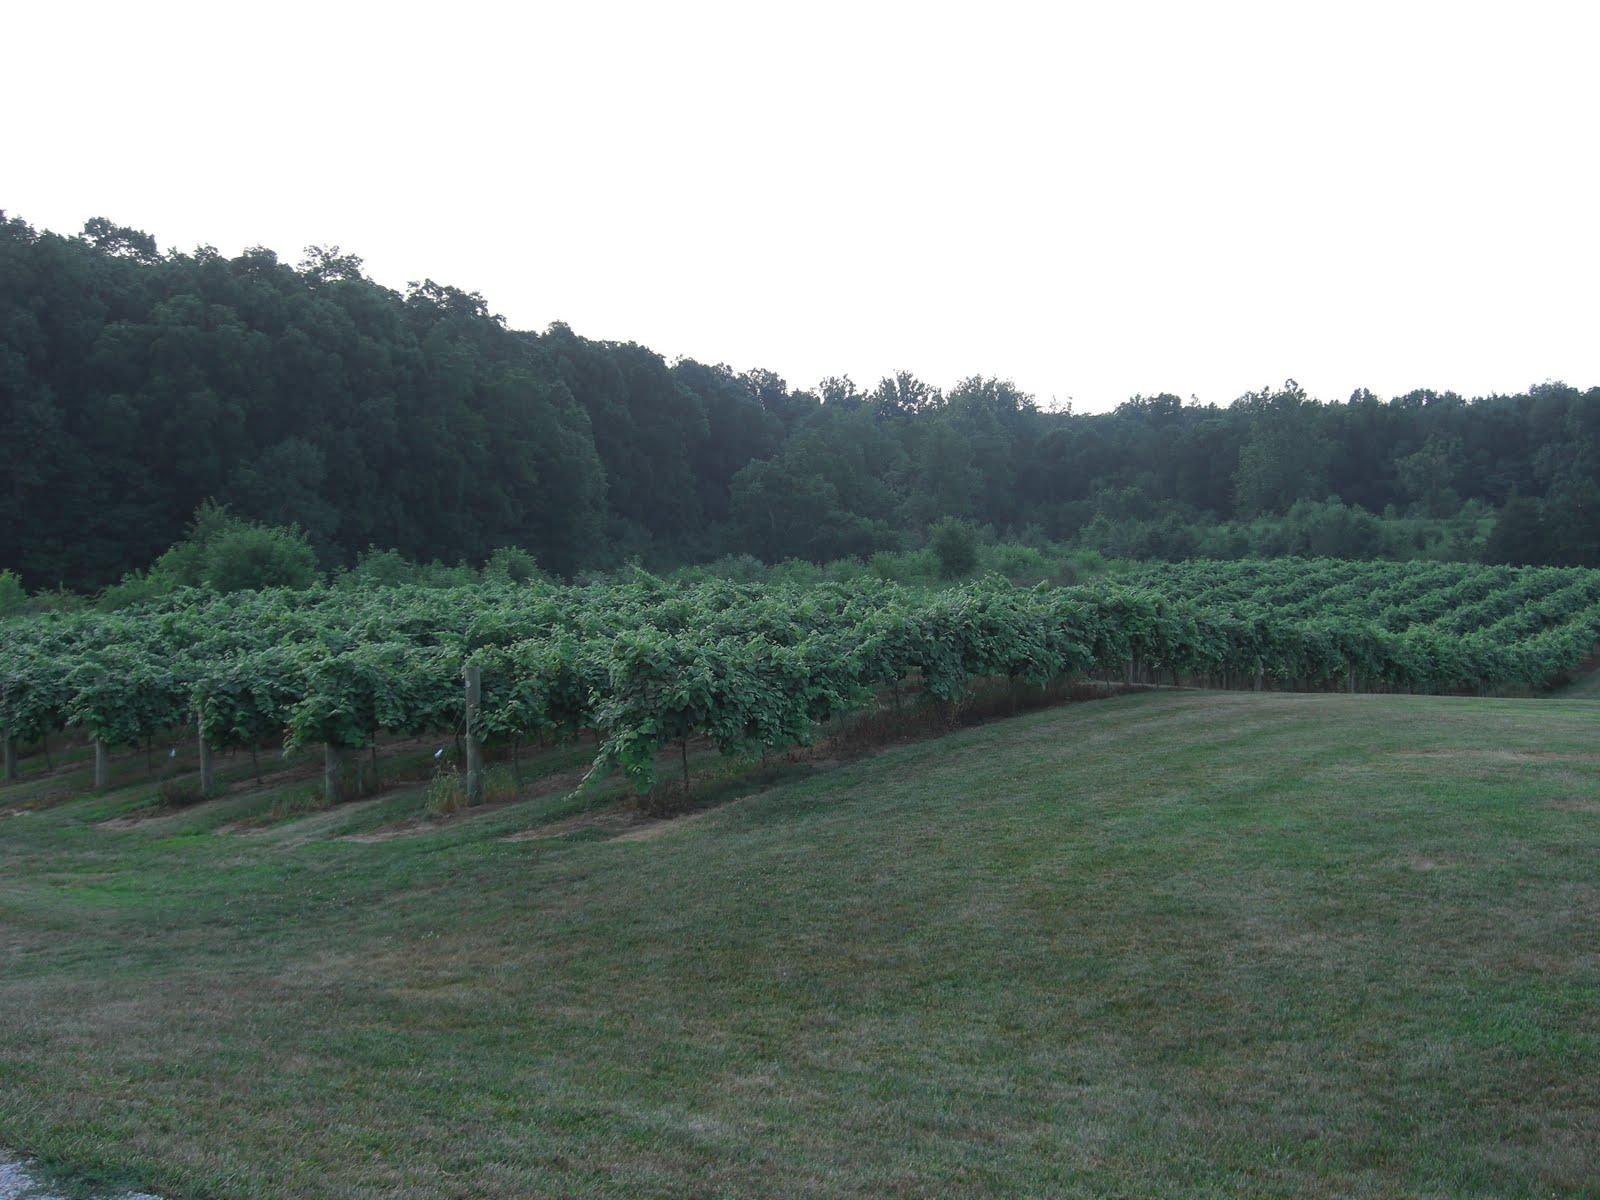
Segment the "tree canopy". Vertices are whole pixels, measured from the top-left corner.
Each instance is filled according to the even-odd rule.
[[[1104,415],[1046,411],[1004,379],[976,376],[944,391],[903,371],[864,391],[844,376],[801,390],[768,371],[665,359],[639,344],[588,340],[560,323],[541,333],[510,330],[480,295],[425,279],[399,292],[365,278],[362,260],[335,247],[311,247],[297,266],[260,247],[229,259],[210,248],[163,253],[150,236],[99,217],[68,238],[0,214],[0,397],[8,435],[0,441],[0,563],[29,587],[99,588],[147,565],[182,538],[200,506],[214,501],[249,526],[296,527],[324,566],[347,565],[376,547],[420,561],[481,563],[500,547],[520,547],[557,576],[638,556],[659,564],[737,553],[818,560],[902,547],[942,518],[1161,558],[1207,552],[1265,520],[1299,552],[1372,554],[1382,518],[1499,522],[1488,551],[1497,561],[1600,564],[1600,391],[1545,382],[1519,394],[1473,398],[1424,390],[1384,401],[1365,391],[1329,404],[1289,382],[1221,406],[1139,396]],[[244,532],[260,561],[295,552]]]

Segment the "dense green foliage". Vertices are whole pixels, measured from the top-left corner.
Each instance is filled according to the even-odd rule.
[[[148,571],[130,572],[120,583],[104,590],[99,597],[100,607],[121,608],[184,588],[202,588],[222,593],[278,587],[306,588],[321,577],[315,552],[298,527],[271,527],[237,518],[219,506],[207,503],[198,510],[185,538],[161,555]]]
[[[30,587],[100,588],[154,561],[209,498],[250,522],[301,529],[325,566],[348,565],[372,547],[422,561],[480,563],[499,547],[520,546],[552,573],[615,566],[634,554],[657,566],[735,554],[820,561],[918,545],[931,522],[950,516],[1030,540],[1068,541],[1119,557],[1241,557],[1291,553],[1358,558],[1438,558],[1577,565],[1600,565],[1600,392],[1544,383],[1523,394],[1472,399],[1424,391],[1385,401],[1361,391],[1341,403],[1318,403],[1292,383],[1218,408],[1163,396],[1133,399],[1110,414],[1047,412],[1007,382],[974,376],[943,393],[904,373],[865,391],[838,377],[801,391],[771,373],[664,360],[641,345],[587,341],[560,324],[541,334],[510,331],[477,294],[425,281],[398,294],[363,277],[359,258],[315,247],[297,268],[258,248],[228,259],[211,249],[161,254],[148,236],[96,219],[77,238],[52,235],[0,215],[0,399],[8,436],[0,444],[0,561]],[[239,553],[248,577],[292,551],[253,533],[253,554]]]
[[[1459,692],[1543,686],[1584,661],[1600,639],[1600,571],[1586,569],[1277,560],[1153,567],[1075,587],[1022,589],[996,577],[942,591],[906,589],[877,579],[803,587],[718,581],[674,585],[644,574],[628,584],[281,590],[217,595],[192,588],[119,613],[44,614],[0,624],[0,727],[20,744],[70,726],[116,746],[146,743],[163,730],[200,723],[214,747],[255,746],[275,738],[354,749],[384,734],[450,733],[464,719],[463,667],[475,662],[483,675],[483,737],[538,740],[596,730],[601,742],[597,767],[618,766],[644,787],[652,781],[656,752],[693,736],[710,737],[725,753],[803,743],[818,725],[911,689],[943,702],[958,700],[978,678],[1036,684],[1095,675],[1117,680],[1199,680],[1218,686]]]
[[[953,518],[944,518],[930,529],[929,547],[938,564],[940,577],[947,580],[965,578],[976,569],[978,558],[977,538],[970,525]]]
[[[7,617],[22,613],[27,603],[27,595],[19,577],[12,570],[0,570],[0,617]]]

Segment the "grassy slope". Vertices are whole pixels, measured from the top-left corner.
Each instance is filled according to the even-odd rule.
[[[218,834],[214,806],[116,831],[95,827],[120,801],[87,799],[0,821],[0,1144],[136,1180],[172,1196],[752,1195],[1593,1196],[1600,1169],[1600,718],[1593,702],[1168,693],[1083,704],[969,730],[786,784],[639,840],[607,840],[592,828],[545,840],[503,840],[542,815],[539,801],[422,836],[367,844],[337,839],[338,813],[257,835]]]

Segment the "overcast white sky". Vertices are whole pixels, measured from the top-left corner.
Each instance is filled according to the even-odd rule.
[[[1218,402],[1291,376],[1325,399],[1365,386],[1387,396],[1425,385],[1477,394],[1557,378],[1586,387],[1600,382],[1599,5],[1526,3],[710,4],[699,3],[79,4],[59,0],[10,5],[0,57],[0,206],[38,226],[71,233],[96,214],[152,232],[163,247],[268,245],[293,262],[310,242],[362,254],[372,277],[396,287],[425,276],[480,292],[516,328],[565,320],[586,336],[638,340],[668,355],[772,368],[800,386],[837,372],[864,384],[901,367],[943,386],[974,372],[1007,376],[1042,399],[1102,410],[1135,393],[1170,391]]]

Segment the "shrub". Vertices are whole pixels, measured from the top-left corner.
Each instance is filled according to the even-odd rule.
[[[494,551],[485,564],[483,574],[486,580],[523,584],[543,579],[543,575],[533,555],[518,547],[506,546]]]
[[[318,580],[317,555],[298,526],[276,527],[246,521],[231,515],[224,506],[206,502],[196,512],[185,538],[162,554],[147,574],[132,571],[118,584],[101,592],[100,607],[117,608],[167,594],[182,587],[202,587],[222,593],[276,587],[306,588]]]
[[[1041,551],[1035,548],[1014,543],[1005,543],[988,548],[984,556],[986,570],[1006,576],[1012,583],[1022,586],[1031,586],[1052,577],[1052,563]]]
[[[0,617],[15,615],[23,611],[27,601],[27,596],[19,577],[12,571],[8,569],[0,571]]]
[[[212,540],[206,548],[202,580],[205,586],[222,593],[276,587],[305,588],[317,581],[318,573],[315,553],[299,527],[272,527],[241,523]]]
[[[196,510],[184,539],[173,545],[158,558],[149,573],[151,585],[170,590],[180,587],[198,587],[204,584],[206,550],[211,543],[239,523],[224,506],[207,501]]]
[[[97,606],[103,610],[112,611],[153,600],[170,593],[175,588],[171,581],[157,574],[148,574],[143,571],[135,570],[124,575],[118,584],[108,586],[101,591],[96,601]]]
[[[178,776],[161,781],[157,789],[157,795],[161,806],[169,808],[178,808],[185,807],[198,803],[206,798],[200,787],[198,776]]]
[[[953,518],[946,517],[931,527],[929,545],[937,561],[940,577],[947,580],[963,578],[973,573],[978,564],[978,544],[976,531],[970,523]]]
[[[370,546],[358,556],[355,566],[341,577],[341,581],[361,586],[394,586],[418,582],[421,571],[419,566],[396,550]]]
[[[69,590],[63,585],[53,589],[42,589],[34,593],[28,600],[27,610],[36,613],[58,612],[65,613],[80,612],[88,606],[85,598]]]
[[[813,587],[824,579],[823,568],[808,560],[790,558],[776,564],[770,568],[769,579],[772,583],[804,588]]]

